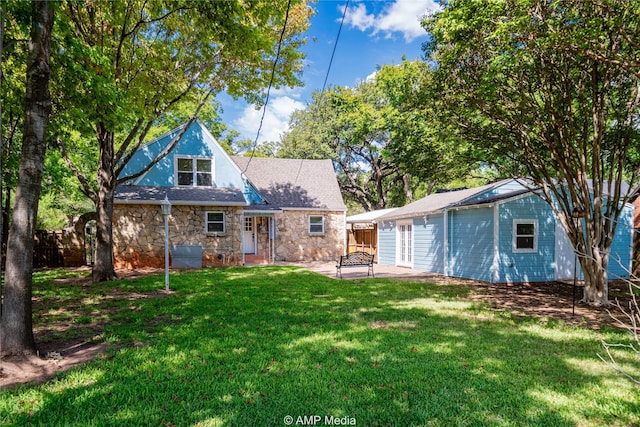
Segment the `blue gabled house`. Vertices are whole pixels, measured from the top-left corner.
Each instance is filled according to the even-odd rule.
[[[515,179],[509,179],[480,187],[433,194],[378,218],[378,264],[409,267],[421,271],[439,273],[447,276],[479,280],[494,283],[517,282],[540,282],[573,279],[575,260],[572,246],[563,228],[548,205]],[[627,278],[631,269],[634,206],[626,204],[620,217],[610,255],[609,279]],[[577,275],[582,274],[577,263]]]
[[[197,258],[184,261],[189,265],[202,266],[287,261],[333,260],[344,252],[346,210],[331,160],[318,160],[242,157],[228,155],[200,121],[194,121],[173,147],[172,143],[186,125],[177,128],[151,141],[135,152],[121,173],[121,177],[136,175],[158,159],[154,165],[136,178],[116,188],[114,199],[113,231],[115,266],[126,268],[164,265],[164,227],[160,204],[166,197],[172,208],[169,223],[172,266],[184,258]]]

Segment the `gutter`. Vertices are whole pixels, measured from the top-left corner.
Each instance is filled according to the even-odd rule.
[[[210,202],[195,201],[181,200],[170,200],[172,206],[238,206],[240,207],[249,205],[245,202],[218,202],[214,201]],[[161,200],[118,200],[114,199],[114,205],[161,205]]]

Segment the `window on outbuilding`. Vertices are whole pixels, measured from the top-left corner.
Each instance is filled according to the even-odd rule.
[[[224,212],[206,212],[206,232],[211,233],[225,233],[225,216]]]
[[[317,216],[313,216],[313,215],[309,217],[309,233],[312,234],[323,234],[324,232],[324,216],[319,215]]]
[[[538,228],[537,220],[513,220],[513,252],[537,252]]]
[[[206,158],[178,157],[176,161],[177,162],[176,169],[178,186],[213,186],[213,162],[211,158]]]

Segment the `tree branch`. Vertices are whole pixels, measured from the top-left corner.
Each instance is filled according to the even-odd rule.
[[[84,194],[95,203],[97,203],[97,195],[93,189],[90,186],[86,178],[79,170],[75,165],[68,155],[64,144],[61,139],[62,138],[57,138],[56,141],[63,159],[68,166],[81,184],[81,189]]]
[[[164,158],[174,149],[184,134],[189,128],[193,122],[197,119],[199,113],[210,97],[214,90],[209,90],[197,107],[193,115],[180,131],[157,157],[142,169],[136,173],[117,179],[117,183],[120,184],[137,178],[143,175]],[[147,133],[152,125],[152,121],[149,121],[143,132],[142,132],[134,149],[130,151],[124,159],[116,169],[115,175],[118,176],[126,164],[137,150],[142,144]]]

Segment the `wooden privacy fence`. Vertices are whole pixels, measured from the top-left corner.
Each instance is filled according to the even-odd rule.
[[[34,268],[49,267],[60,267],[64,266],[62,231],[55,231],[37,230],[34,236],[34,243],[33,264]]]
[[[348,253],[356,251],[362,251],[374,255],[374,261],[377,262],[377,225],[372,227],[360,227],[352,225],[351,229],[347,230],[348,244]]]
[[[52,231],[46,230],[37,230],[34,234],[33,261],[33,268],[39,268],[47,267],[51,268],[80,266],[93,264],[95,247],[95,225],[89,224],[96,212],[90,212],[81,216],[76,220],[74,225],[63,230]],[[5,270],[6,252],[6,241],[2,241],[1,270]]]

